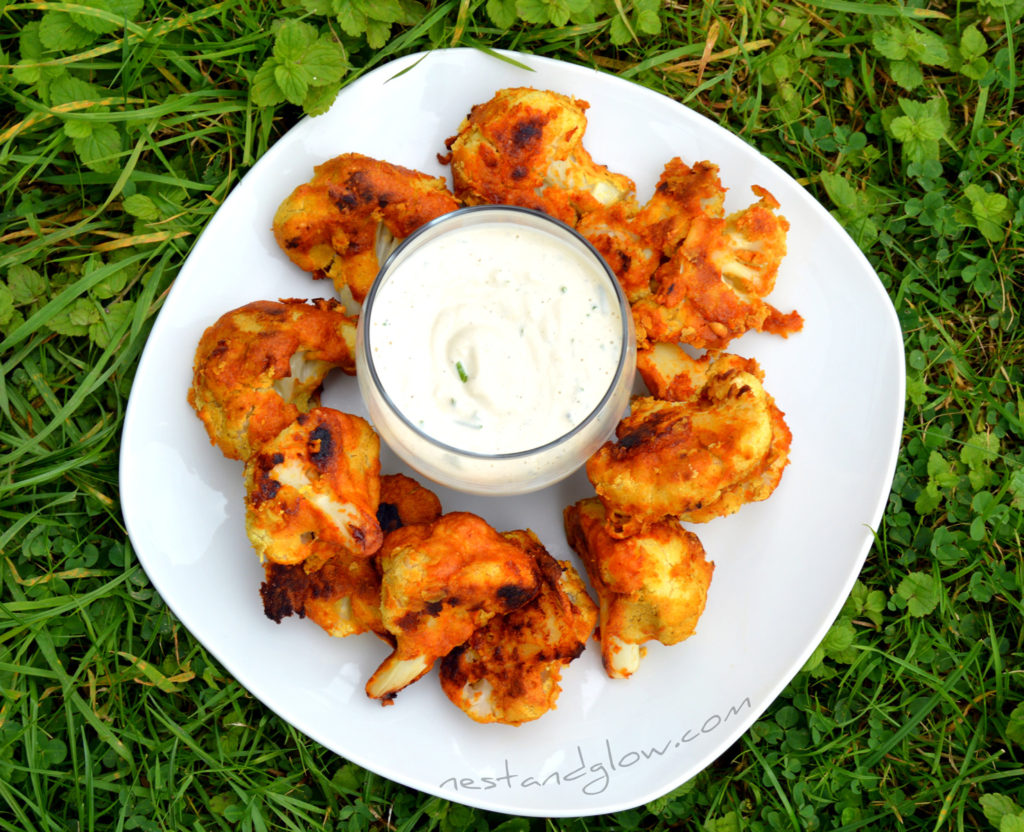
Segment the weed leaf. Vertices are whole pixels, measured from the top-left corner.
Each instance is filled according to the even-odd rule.
[[[354,5],[356,4],[344,3],[337,11],[336,18],[339,24],[346,34],[354,37],[365,33],[367,25],[367,16]]]
[[[273,58],[265,62],[257,71],[253,77],[250,87],[250,93],[255,104],[262,107],[270,107],[282,103],[285,99],[285,94],[277,82],[275,73],[279,63]]]
[[[14,314],[15,308],[15,303],[13,293],[7,284],[0,283],[0,326],[6,326],[11,320]]]
[[[970,62],[982,56],[987,49],[987,44],[984,37],[975,25],[971,24],[964,29],[960,40],[959,51],[962,58],[965,62]]]
[[[89,325],[88,334],[91,340],[101,349],[106,349],[110,344],[118,332],[126,328],[134,315],[135,307],[134,301],[129,300],[114,302],[104,309],[100,318]]]
[[[1021,807],[1016,804],[1010,797],[1000,794],[991,793],[981,795],[979,802],[986,819],[998,830],[1004,817],[1014,815],[1022,811]]]
[[[148,221],[158,219],[160,215],[159,209],[150,197],[140,193],[136,193],[129,196],[124,199],[122,205],[123,209],[131,215],[141,220]]]
[[[15,302],[20,305],[26,305],[43,297],[47,290],[47,281],[41,274],[30,267],[22,264],[15,264],[9,269],[7,282]]]
[[[902,88],[909,91],[920,87],[924,82],[924,75],[919,64],[908,60],[893,61],[889,66],[890,74],[895,82]]]
[[[1003,240],[1008,232],[1007,224],[1012,214],[1012,209],[1008,198],[1002,194],[988,192],[978,184],[970,184],[964,190],[964,195],[970,201],[971,211],[978,229],[990,242],[999,242]]]
[[[922,617],[932,612],[938,604],[939,596],[939,590],[935,580],[930,574],[919,572],[910,572],[900,583],[897,589],[897,595],[907,602],[908,612],[914,617]]]
[[[636,21],[636,26],[637,30],[645,34],[652,35],[658,35],[661,31],[661,20],[659,13],[661,3],[657,0],[637,0],[636,6],[637,10]]]
[[[1024,509],[1024,467],[1018,464],[1013,467],[1011,474],[1007,482],[1007,488],[1012,497],[1012,502],[1015,508]]]
[[[512,27],[516,21],[517,17],[515,0],[487,0],[486,7],[486,13],[496,27],[507,29]]]
[[[116,126],[110,123],[97,123],[87,135],[74,140],[75,150],[83,164],[95,171],[103,173],[109,173],[116,169],[117,163],[116,157],[120,154],[122,147],[121,136]]]
[[[92,44],[99,37],[97,33],[81,25],[67,12],[52,9],[44,12],[39,25],[39,38],[42,45],[47,49],[54,51],[73,52],[84,48]]]
[[[887,26],[875,31],[872,37],[872,46],[884,57],[894,61],[903,60],[908,54],[908,49],[901,30],[894,26]]]
[[[290,62],[288,63],[279,63],[274,69],[274,78],[285,99],[294,104],[301,104],[307,93],[312,76],[305,68],[300,65]]]
[[[48,320],[47,325],[53,331],[63,335],[74,336],[87,334],[89,327],[100,319],[99,313],[94,304],[85,298],[79,298]]]
[[[897,100],[904,115],[892,119],[890,129],[894,137],[902,143],[905,162],[918,163],[939,159],[939,140],[945,137],[949,124],[948,108],[944,100],[937,96],[926,102],[903,98]]]
[[[300,21],[290,20],[281,25],[277,30],[273,47],[273,55],[283,62],[301,62],[308,49],[317,39],[318,33],[314,26]]]
[[[77,0],[78,4],[107,12],[122,20],[132,21],[141,12],[143,5],[142,0]],[[77,24],[95,33],[104,34],[117,31],[123,24],[95,15],[84,13],[75,13],[74,20]]]
[[[341,87],[340,83],[312,86],[302,103],[303,110],[308,115],[313,116],[320,115],[328,111],[336,98]]]
[[[1024,812],[1016,815],[1008,815],[1004,816],[1000,823],[999,832],[1024,832]]]
[[[1007,738],[1024,748],[1024,701],[1013,709],[1010,714],[1006,730]]]

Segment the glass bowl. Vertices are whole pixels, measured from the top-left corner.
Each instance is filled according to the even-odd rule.
[[[547,487],[573,473],[610,435],[628,407],[636,366],[635,336],[629,305],[610,267],[589,243],[570,227],[542,213],[518,207],[488,205],[464,208],[437,218],[410,235],[389,255],[363,304],[358,325],[356,359],[358,385],[371,420],[384,442],[412,468],[437,483],[465,492],[489,495],[521,494]]]

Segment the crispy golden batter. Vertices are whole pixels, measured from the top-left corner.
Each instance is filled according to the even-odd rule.
[[[721,217],[725,191],[718,177],[718,167],[704,161],[691,168],[677,157],[667,163],[651,198],[642,208],[631,198],[621,200],[608,207],[596,210],[581,218],[577,228],[603,256],[616,275],[630,303],[651,294],[651,278],[665,258],[671,257],[689,231],[695,217],[702,215]]]
[[[307,571],[314,571],[337,554],[339,547],[355,557],[369,557],[381,546],[383,535],[376,516],[380,487],[379,438],[366,421],[360,417],[321,407],[299,415],[295,422],[262,447],[245,463],[246,526],[250,541],[262,558],[283,565],[303,563]]]
[[[724,217],[724,205],[725,189],[720,182],[718,166],[706,161],[697,162],[692,168],[684,163],[679,157],[675,157],[666,164],[653,195],[637,216],[637,221],[645,230],[652,245],[665,257],[670,257],[686,237],[695,218],[702,215],[712,218]]]
[[[645,383],[656,398],[682,402],[695,402],[712,379],[734,372],[738,374],[746,373],[763,382],[763,373],[756,360],[725,353],[706,355],[695,361],[678,344],[656,344],[653,348],[638,352],[638,370]],[[792,435],[782,412],[776,405],[772,397],[767,396],[768,411],[771,424],[771,442],[760,472],[749,476],[741,483],[724,491],[720,500],[688,512],[683,519],[693,522],[705,522],[724,513],[724,509],[729,508],[733,511],[745,503],[767,499],[778,485],[789,459]]]
[[[750,330],[765,331],[784,335],[802,328],[802,318],[795,312],[784,314],[762,300],[774,287],[777,271],[786,250],[785,236],[789,226],[787,221],[776,213],[778,203],[767,190],[754,185],[753,191],[761,198],[758,202],[723,219],[700,214],[693,217],[682,243],[667,262],[658,268],[651,281],[650,295],[635,298],[633,309],[639,345],[651,342],[684,342],[697,348],[722,349],[733,339]]]
[[[440,679],[442,687],[449,699],[477,722],[518,725],[536,719],[555,707],[561,688],[559,684],[563,667],[580,655],[596,624],[597,608],[589,596],[580,576],[569,562],[554,560],[531,530],[518,530],[504,533],[505,538],[533,556],[539,567],[542,580],[540,592],[532,602],[505,615],[496,616],[445,657],[441,665]]]
[[[625,199],[606,208],[597,209],[582,217],[576,228],[587,239],[602,256],[615,274],[629,302],[650,294],[650,279],[661,262],[661,255],[653,236],[637,215],[638,207],[633,199]]]
[[[324,377],[333,367],[354,375],[356,319],[345,315],[345,309],[335,300],[314,299],[311,305],[302,300],[288,299],[280,302],[256,301],[226,313],[203,333],[195,353],[193,383],[187,395],[212,440],[228,458],[245,460],[266,441],[275,436],[301,413],[316,405]]]
[[[493,617],[521,607],[535,597],[540,587],[539,569],[532,556],[504,538],[479,517],[465,512],[452,512],[431,523],[406,526],[389,534],[378,556],[382,574],[382,614],[385,627],[396,639],[397,647],[372,676],[366,686],[368,696],[389,702],[397,692],[426,673],[438,658],[443,657]]]
[[[510,204],[544,212],[574,226],[581,215],[630,197],[636,187],[628,177],[610,172],[605,166],[595,163],[583,145],[588,103],[553,92],[526,88],[510,88],[498,91],[490,101],[474,106],[453,137],[447,139],[456,196],[468,205],[489,204]]]
[[[668,515],[688,521],[703,522],[732,513],[748,502],[766,499],[775,490],[787,462],[791,436],[782,413],[762,385],[763,374],[755,361],[724,353],[691,360],[677,345],[664,345],[656,355],[642,351],[637,363],[645,380],[658,394],[680,398],[677,402],[645,396],[635,399],[630,413],[617,427],[618,443],[608,442],[589,459],[585,470],[608,511],[609,533],[624,538]]]
[[[381,579],[375,557],[356,557],[341,547],[337,547],[336,553],[313,572],[307,571],[308,562],[282,566],[269,560],[264,563],[265,579],[260,588],[265,614],[277,623],[293,614],[308,618],[333,636],[339,637],[371,631],[393,645],[394,640],[384,627],[381,616]],[[441,515],[440,501],[434,494],[413,479],[400,474],[381,476],[380,499],[377,516],[385,534],[404,525],[431,522]]]
[[[346,286],[359,303],[365,298],[382,262],[397,242],[430,220],[459,207],[443,179],[359,154],[348,152],[316,167],[311,181],[296,188],[277,210],[272,225],[277,242],[295,264],[319,278],[330,278],[340,294]]]
[[[607,533],[605,511],[599,500],[591,498],[565,508],[564,517],[567,539],[582,560],[599,600],[599,637],[605,670],[611,678],[626,678],[636,671],[643,653],[640,645],[653,639],[667,645],[675,644],[691,636],[704,609],[714,565],[706,560],[703,547],[696,535],[683,529],[676,520],[664,520],[649,525],[642,533],[623,539],[613,538]]]

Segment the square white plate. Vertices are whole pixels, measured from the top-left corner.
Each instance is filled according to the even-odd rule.
[[[867,260],[830,214],[787,174],[736,136],[666,97],[615,77],[551,59],[515,54],[532,72],[478,51],[457,49],[404,57],[374,71],[344,89],[328,114],[300,122],[274,145],[230,194],[194,247],[156,321],[141,360],[125,419],[120,472],[123,513],[140,563],[175,615],[244,686],[287,721],[341,756],[407,786],[470,805],[517,815],[572,816],[606,813],[643,804],[691,778],[741,736],[797,672],[836,617],[864,562],[889,493],[901,434],[905,383],[902,338],[894,308]],[[729,212],[755,201],[750,185],[768,187],[791,223],[789,250],[770,301],[785,312],[796,307],[805,318],[804,330],[788,339],[752,333],[732,343],[731,351],[757,358],[794,434],[791,463],[773,497],[694,529],[716,567],[706,611],[693,638],[669,649],[653,643],[634,678],[612,681],[604,675],[595,644],[565,670],[558,709],[522,727],[475,724],[443,697],[434,672],[406,690],[387,709],[366,697],[363,684],[389,651],[372,635],[333,640],[308,621],[290,618],[278,625],[264,617],[258,591],[263,571],[245,535],[242,466],[219,455],[186,400],[194,351],[202,331],[228,310],[257,299],[331,296],[332,287],[296,269],[278,248],[269,229],[277,206],[320,162],[344,152],[359,152],[437,175],[449,175],[437,158],[471,106],[510,86],[530,86],[569,94],[591,103],[585,144],[596,160],[635,179],[641,202],[650,195],[665,162],[677,155],[688,163],[708,159],[720,165]],[[582,473],[543,492],[516,498],[481,498],[437,489],[445,510],[474,511],[500,530],[531,527],[558,559],[573,559],[560,523],[563,506],[594,493]],[[366,415],[353,377],[329,377],[323,404]],[[384,473],[407,470],[385,449],[382,459]]]

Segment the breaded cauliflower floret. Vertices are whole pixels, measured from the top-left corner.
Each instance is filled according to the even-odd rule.
[[[724,217],[724,204],[725,190],[720,180],[718,166],[706,161],[697,162],[692,168],[676,156],[666,164],[653,195],[638,213],[637,222],[643,226],[652,243],[663,256],[670,257],[686,237],[695,218],[701,215],[712,218]]]
[[[633,310],[639,344],[681,341],[700,349],[722,349],[733,339],[750,330],[766,331],[784,335],[801,329],[802,320],[796,312],[784,314],[762,300],[773,289],[778,269],[786,250],[787,220],[776,213],[779,206],[772,194],[755,185],[753,190],[761,198],[758,202],[723,219],[700,214],[694,217],[682,242],[671,258],[653,274],[650,295],[635,299]]]
[[[294,298],[281,301],[256,301],[226,313],[204,332],[195,352],[193,380],[187,399],[205,425],[211,440],[228,458],[244,460],[303,412],[316,405],[325,375],[334,367],[353,375],[357,318],[346,316],[344,307],[335,300],[316,299],[310,304]]]
[[[434,663],[466,640],[495,615],[507,613],[528,603],[540,590],[540,574],[534,557],[504,538],[478,516],[464,512],[452,512],[429,524],[408,525],[388,534],[378,558],[382,574],[382,613],[384,625],[396,640],[396,650],[379,666],[366,685],[367,696],[389,703],[396,693],[425,674]]]
[[[488,102],[475,105],[454,136],[447,140],[456,196],[468,205],[489,204],[507,204],[539,210],[575,226],[580,216],[631,197],[636,187],[628,177],[610,172],[605,166],[595,163],[583,145],[588,103],[558,93],[527,88],[509,88],[498,91]]]
[[[597,209],[583,216],[576,228],[603,257],[616,276],[629,302],[650,294],[650,280],[661,261],[660,251],[647,227],[642,223],[637,215],[638,208],[634,200],[623,200],[605,208]]]
[[[651,524],[642,532],[625,539],[614,538],[608,535],[605,511],[599,500],[591,498],[565,508],[564,519],[567,539],[582,560],[599,600],[599,637],[605,670],[611,678],[626,678],[636,671],[643,653],[641,646],[651,639],[671,646],[693,635],[698,621],[704,610],[714,565],[706,561],[704,549],[696,535],[683,529],[676,520],[664,520]]]
[[[660,400],[691,403],[695,402],[712,377],[733,371],[747,373],[761,379],[763,374],[756,360],[729,353],[707,352],[699,358],[693,358],[678,343],[655,343],[651,347],[637,351],[637,370],[651,395]]]
[[[518,725],[536,719],[555,707],[561,688],[559,684],[563,668],[580,655],[596,624],[597,608],[589,597],[580,576],[568,561],[557,561],[547,551],[534,533],[528,530],[505,532],[502,536],[532,555],[538,563],[542,579],[540,592],[532,602],[505,615],[496,616],[445,657],[441,666],[440,679],[443,690],[451,701],[477,722]]]
[[[381,577],[375,558],[354,556],[339,545],[337,552],[314,571],[308,571],[309,561],[284,566],[269,560],[264,563],[265,579],[260,588],[265,614],[277,623],[292,614],[310,619],[332,636],[339,637],[371,631],[394,646],[394,640],[384,627],[381,615]],[[377,516],[385,535],[403,525],[431,522],[441,515],[440,501],[434,494],[410,477],[395,474],[381,476]]]
[[[694,220],[698,216],[722,218],[725,191],[719,179],[717,166],[707,162],[699,162],[691,168],[677,157],[667,163],[651,198],[642,208],[632,199],[624,199],[606,208],[593,211],[582,218],[577,228],[601,254],[615,273],[630,303],[652,294],[651,279],[665,258],[671,257],[688,234]]]
[[[262,559],[285,565],[303,563],[308,571],[315,571],[341,549],[356,557],[368,557],[378,550],[384,538],[376,516],[380,489],[379,438],[367,422],[360,417],[322,407],[298,416],[295,422],[262,447],[245,463],[246,527],[251,543]]]
[[[788,458],[791,434],[782,413],[762,385],[763,374],[755,361],[727,354],[691,359],[677,346],[665,345],[656,358],[642,350],[637,363],[646,382],[660,394],[679,397],[679,402],[645,396],[634,399],[630,414],[621,421],[616,432],[618,441],[605,443],[587,462],[586,472],[608,512],[609,534],[624,538],[669,515],[689,522],[704,522],[736,512],[744,503],[767,499],[778,485]],[[674,377],[668,368],[681,368]]]
[[[392,474],[381,476],[380,502],[377,513],[378,519],[385,534],[406,525],[429,523],[439,518],[442,513],[441,503],[437,496],[414,479],[401,474]]]
[[[459,207],[443,179],[359,154],[349,153],[334,158],[316,167],[311,181],[298,187],[282,203],[274,216],[273,231],[277,242],[295,264],[319,278],[330,278],[340,294],[347,286],[356,301],[362,302],[385,258],[399,241],[427,222]]]
[[[307,572],[304,564],[282,565],[269,560],[264,563],[265,579],[260,589],[265,615],[279,624],[283,618],[294,614],[312,621],[332,636],[338,638],[370,631],[390,642],[390,636],[383,627],[380,611],[380,577],[373,558],[357,557],[338,547],[337,553],[312,572]]]

